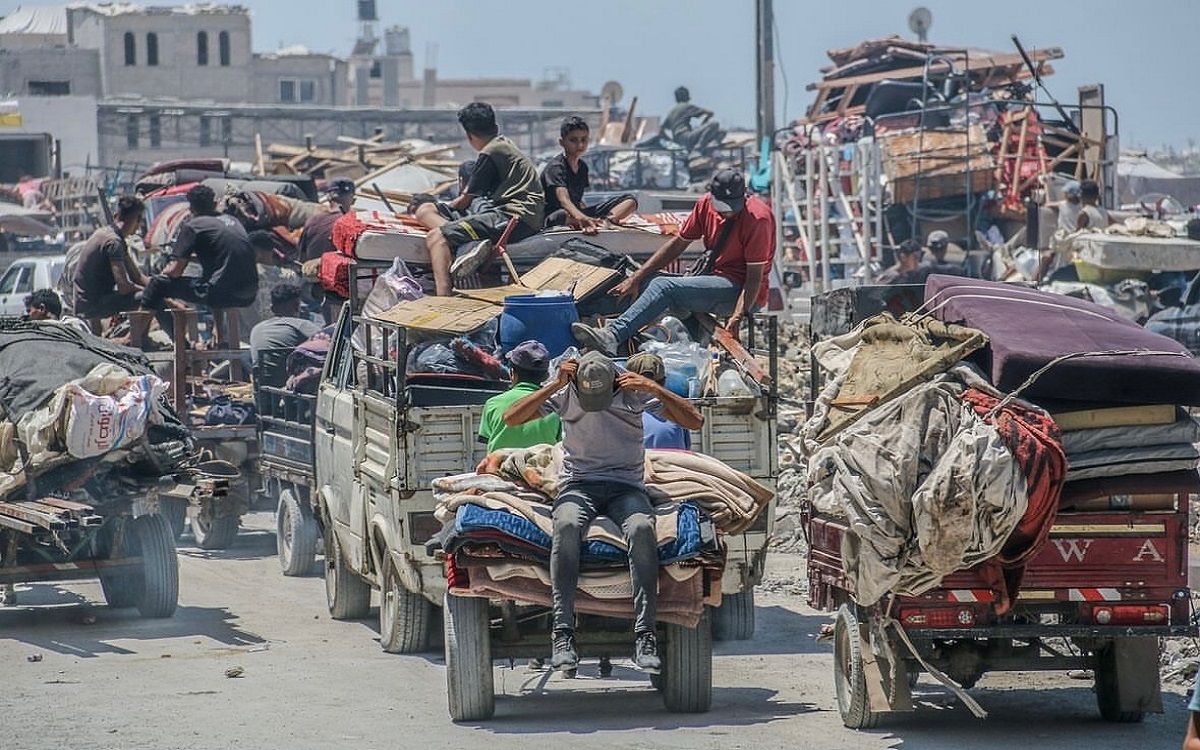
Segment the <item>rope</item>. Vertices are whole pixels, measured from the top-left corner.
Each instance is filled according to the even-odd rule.
[[[887,617],[883,624],[884,628],[892,627],[908,649],[910,653],[926,671],[954,694],[971,712],[976,718],[983,719],[987,718],[988,714],[977,701],[945,674],[927,662],[919,653],[903,628],[900,623],[891,617]]]

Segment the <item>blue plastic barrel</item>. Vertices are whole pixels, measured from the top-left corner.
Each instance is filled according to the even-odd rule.
[[[575,343],[570,329],[571,323],[579,321],[574,299],[571,295],[550,296],[516,295],[505,298],[500,323],[500,340],[502,351],[507,352],[523,341],[532,339],[540,341],[547,349],[551,357],[557,357]]]

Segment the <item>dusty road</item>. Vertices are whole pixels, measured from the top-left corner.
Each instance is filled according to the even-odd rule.
[[[992,716],[978,721],[927,677],[915,689],[921,708],[874,732],[853,732],[842,727],[833,696],[830,646],[813,638],[827,618],[785,592],[800,574],[801,556],[781,553],[770,561],[769,592],[759,595],[755,640],[716,644],[713,711],[702,715],[668,715],[645,676],[618,662],[612,678],[601,680],[586,662],[575,681],[517,668],[496,667],[497,713],[493,722],[453,725],[446,715],[443,663],[440,654],[393,656],[379,650],[375,621],[335,622],[327,616],[320,577],[287,579],[278,572],[269,514],[252,513],[233,550],[215,554],[181,546],[181,605],[173,620],[141,621],[132,610],[108,611],[96,584],[36,585],[21,591],[22,606],[0,611],[0,749],[29,750],[72,748],[228,750],[232,748],[471,748],[687,748],[956,749],[969,746],[1000,750],[1103,748],[1110,750],[1159,750],[1179,747],[1187,709],[1179,687],[1165,696],[1167,712],[1137,725],[1110,725],[1099,720],[1090,684],[1061,675],[988,675],[973,692]],[[240,679],[224,676],[234,666],[243,669]]]

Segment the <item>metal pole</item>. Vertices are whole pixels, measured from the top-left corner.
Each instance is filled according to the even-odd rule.
[[[774,53],[774,29],[773,0],[756,0],[756,43],[757,143],[761,144],[763,138],[769,138],[774,134],[775,128]]]

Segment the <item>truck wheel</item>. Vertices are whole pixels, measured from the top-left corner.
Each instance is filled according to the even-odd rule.
[[[723,595],[721,605],[712,611],[712,623],[713,639],[719,641],[739,641],[752,639],[755,629],[754,590],[751,588],[735,594]]]
[[[300,576],[309,573],[313,567],[319,535],[316,521],[310,514],[305,512],[292,488],[288,487],[280,490],[276,517],[277,555],[284,576]]]
[[[159,514],[163,516],[172,532],[174,541],[178,541],[187,523],[187,501],[173,498],[159,498]]]
[[[190,526],[198,547],[205,550],[218,550],[225,549],[231,546],[238,532],[240,519],[236,516],[227,516],[211,517],[206,512],[190,517]]]
[[[448,705],[449,713],[453,721],[478,721],[490,719],[495,710],[494,679],[492,665],[490,635],[489,600],[484,598],[456,596],[448,591],[445,596],[443,612]]]
[[[115,609],[134,607],[138,600],[139,588],[141,584],[139,575],[135,573],[117,573],[100,576],[101,589],[108,607]],[[107,558],[112,559],[118,557],[134,556],[138,554],[137,540],[133,538],[131,519],[121,518],[104,530],[106,538],[104,542],[107,548]],[[116,550],[112,548],[113,538],[122,528],[125,533],[124,550]]]
[[[141,585],[135,605],[144,618],[170,618],[176,610],[178,598],[178,563],[174,538],[167,519],[160,515],[154,514],[137,517],[133,520],[131,530],[136,538],[142,559]]]
[[[1120,645],[1119,641],[1105,646],[1096,652],[1095,677],[1094,685],[1099,711],[1104,720],[1116,723],[1137,723],[1143,720],[1144,712],[1139,710],[1125,711],[1120,710],[1120,696],[1119,689],[1121,673],[1118,668],[1118,656]],[[1147,666],[1157,671],[1157,662],[1153,662]]]
[[[328,609],[333,619],[341,620],[350,619],[361,619],[369,613],[371,586],[347,568],[333,528],[330,524],[326,529],[324,540],[325,548],[325,585]]]
[[[424,597],[405,588],[392,560],[387,560],[385,566],[379,606],[381,645],[384,651],[390,653],[416,653],[425,649],[432,606]]]
[[[677,713],[702,713],[710,710],[712,699],[712,635],[707,607],[695,629],[669,623],[665,625],[665,642],[662,652],[662,694],[667,710]]]
[[[843,604],[837,612],[834,631],[834,674],[838,708],[845,726],[854,729],[877,727],[881,714],[871,710],[868,694],[863,661],[863,646],[866,636],[851,605]]]

